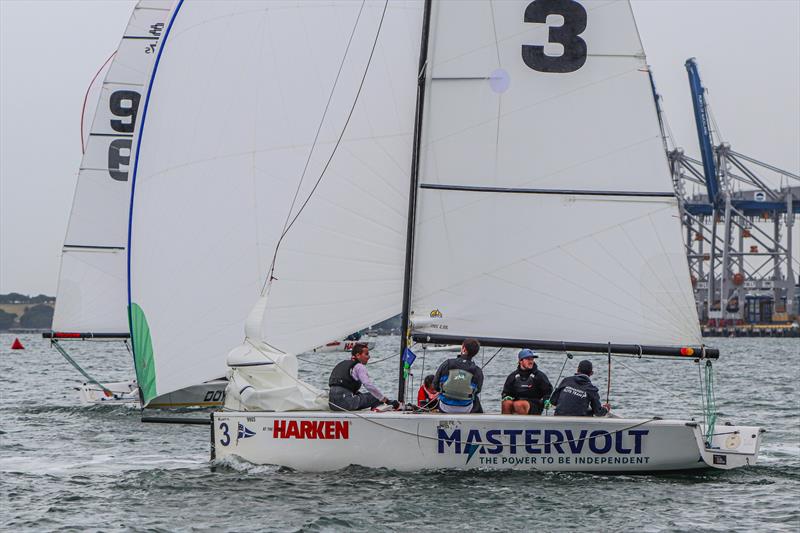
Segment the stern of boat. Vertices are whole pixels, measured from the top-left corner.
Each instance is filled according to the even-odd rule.
[[[756,464],[760,447],[762,434],[766,431],[760,427],[750,426],[741,426],[727,425],[717,426],[709,444],[707,444],[704,435],[706,428],[702,425],[698,424],[693,427],[703,461],[712,468],[727,470],[744,466],[751,466]]]

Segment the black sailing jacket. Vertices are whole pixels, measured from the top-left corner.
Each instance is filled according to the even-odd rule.
[[[590,378],[583,374],[577,374],[563,379],[552,395],[550,400],[552,404],[556,406],[555,416],[604,416],[608,412],[601,404],[597,387],[592,384]]]

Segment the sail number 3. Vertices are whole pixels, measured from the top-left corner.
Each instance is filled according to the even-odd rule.
[[[583,6],[573,0],[535,0],[527,6],[524,15],[524,23],[546,23],[548,15],[560,15],[563,19],[563,25],[549,28],[548,43],[554,43],[563,45],[563,52],[560,56],[546,55],[542,45],[522,45],[522,58],[526,65],[535,71],[551,73],[568,73],[576,71],[584,65],[587,55],[587,44],[579,35],[587,28],[587,13]]]

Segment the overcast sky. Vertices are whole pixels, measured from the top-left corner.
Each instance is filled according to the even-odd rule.
[[[85,90],[98,68],[116,48],[134,5],[133,1],[0,0],[0,292],[45,293],[55,295],[61,246],[65,233],[81,154],[80,115]],[[689,57],[696,56],[722,136],[738,151],[797,173],[800,168],[800,0],[633,0],[637,22],[676,141],[695,157],[698,152],[684,62]]]

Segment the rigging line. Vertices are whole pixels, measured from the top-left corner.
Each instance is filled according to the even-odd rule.
[[[364,85],[365,79],[370,67],[381,31],[389,1],[385,0],[381,16],[369,56],[356,94],[346,120],[328,159],[323,168],[316,182],[298,211],[282,232],[280,237],[277,242],[273,258],[267,278],[262,289],[262,293],[271,286],[271,282],[274,278],[274,271],[278,252],[284,238],[304,210],[313,196],[328,169],[346,131],[354,111]],[[313,152],[313,144],[310,152]],[[353,32],[355,34],[355,26]],[[342,64],[344,64],[344,57]]]
[[[485,368],[500,352],[502,349],[503,348],[499,348],[495,353],[495,354],[490,357],[489,360],[482,364],[481,369]]]
[[[84,124],[84,119],[88,97],[92,86],[99,75],[105,67],[112,59],[116,55],[117,51],[115,50],[106,60],[98,70],[93,77],[89,85],[86,90],[81,111],[80,132],[82,153],[85,153],[84,134],[83,126]]]
[[[51,345],[55,347],[56,349],[65,359],[69,363],[90,382],[98,386],[104,393],[113,395],[113,392],[90,375],[64,350],[56,340],[51,340]]]
[[[639,248],[635,247],[635,241],[624,227],[620,228],[625,236],[631,244],[633,250],[639,257],[643,264],[652,275],[661,289],[661,294],[666,294],[672,304],[683,312],[670,314],[678,321],[678,327],[687,328],[681,330],[700,334],[694,299],[689,300],[692,296],[687,297],[686,287],[691,291],[691,285],[687,284],[687,280],[677,276],[672,267],[672,263],[660,237],[658,230],[653,221],[651,213],[646,216],[652,228],[660,248],[665,255],[678,289],[685,289],[678,291],[680,296],[677,300],[674,295],[675,291],[666,286],[663,279],[658,275],[651,262],[647,260]],[[682,264],[688,264],[683,253],[681,259]],[[654,297],[655,302],[659,301],[657,295],[648,290]]]
[[[660,384],[648,378],[643,374],[624,363],[624,360],[617,356],[617,363],[644,380],[651,385],[658,386],[660,391],[668,393],[685,405],[689,405],[692,403],[686,399],[688,398],[676,394],[672,388],[664,387]],[[645,355],[644,359],[648,359]]]
[[[312,156],[316,148],[320,133],[326,117],[344,65],[348,57],[350,47],[361,17],[366,0],[362,0],[362,2],[349,38],[333,84],[330,91],[323,113],[321,117],[306,159],[295,193],[286,217],[282,230],[282,234],[288,225],[308,168]]]
[[[680,287],[685,283],[685,279],[683,275],[679,276],[676,272],[672,262],[669,258],[668,252],[653,219],[652,215],[647,217],[660,248],[664,256],[667,257],[666,262],[675,282],[676,286]],[[694,297],[684,290],[679,292],[684,305],[684,309],[696,309],[695,305]],[[684,314],[686,325],[691,329],[695,328],[696,321],[691,318],[692,312]],[[684,258],[681,263],[683,265],[688,265]]]
[[[357,418],[395,432],[408,435],[418,439],[439,440],[438,436],[423,435],[418,432],[409,431],[391,426],[363,415],[356,411],[349,411],[341,406],[329,400],[328,403],[342,411],[352,415]],[[660,419],[657,417],[651,417],[640,422],[608,432],[610,434],[615,434],[639,427]],[[278,367],[286,376],[315,394],[321,391],[302,381],[285,371],[278,365]],[[552,445],[565,444],[580,442],[592,438],[587,430],[587,435],[583,437],[579,437],[575,439],[566,439],[556,442],[551,442]],[[464,445],[484,446],[487,444],[447,439],[448,442],[458,443]],[[493,446],[508,447],[517,446],[520,444],[509,444],[490,444]],[[250,342],[251,345],[264,355],[256,345]]]

